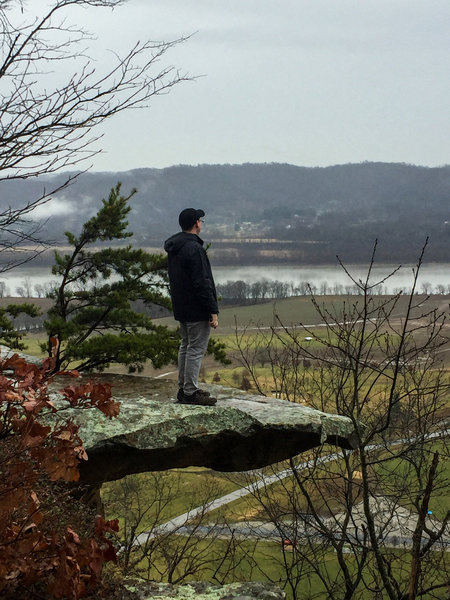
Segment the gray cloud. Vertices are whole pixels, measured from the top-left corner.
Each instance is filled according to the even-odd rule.
[[[195,82],[178,86],[169,95],[155,99],[150,108],[110,120],[105,125],[102,146],[106,151],[95,160],[94,169],[106,170],[185,163],[240,162],[289,162],[302,165],[319,165],[367,160],[400,161],[431,165],[449,163],[450,146],[448,126],[449,84],[448,80],[450,3],[446,0],[338,0],[131,0],[114,11],[72,10],[70,15],[99,36],[94,50],[101,66],[105,48],[126,49],[137,39],[170,39],[196,32],[188,42],[174,49],[168,58],[169,62],[192,74],[205,75]],[[48,0],[35,0],[38,6]]]

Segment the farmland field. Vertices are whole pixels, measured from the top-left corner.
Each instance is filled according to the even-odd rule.
[[[212,333],[213,337],[225,343],[231,352],[236,348],[236,333],[251,337],[259,331],[265,332],[274,326],[279,331],[282,325],[288,327],[295,326],[300,330],[303,325],[319,338],[325,335],[325,328],[321,318],[309,297],[300,296],[244,306],[228,306],[220,308],[219,321],[219,328]],[[361,306],[362,296],[318,296],[318,304],[339,320],[355,304]],[[449,307],[450,297],[442,295],[433,295],[426,302],[426,310],[441,312],[449,316]],[[42,331],[26,335],[27,350],[31,355],[44,356],[38,344],[45,341],[45,335]],[[442,333],[447,339],[447,343],[442,347],[440,352],[445,368],[450,369],[450,325],[447,321]],[[207,380],[218,370],[220,375],[224,375],[224,369],[209,357],[205,357],[203,373]],[[408,299],[401,297],[392,316],[392,324],[400,325],[405,314]],[[416,307],[412,313],[414,323],[426,324],[423,315],[425,296],[417,295]],[[167,377],[174,377],[174,366],[170,365],[158,370],[153,369],[151,365],[147,365],[141,375],[151,376],[168,373]],[[159,324],[174,328],[178,325],[171,316],[154,320]],[[386,296],[373,296],[374,303],[381,302]],[[121,367],[113,366],[111,372],[124,373]],[[239,366],[234,360],[228,371]],[[2,306],[11,299],[0,299]],[[44,310],[48,301],[40,300]],[[425,328],[421,335],[427,334]],[[310,335],[306,330],[304,337]]]

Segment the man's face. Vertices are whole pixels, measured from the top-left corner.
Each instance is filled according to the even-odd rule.
[[[199,233],[201,232],[203,224],[203,220],[202,219],[198,219],[196,223],[197,228]]]

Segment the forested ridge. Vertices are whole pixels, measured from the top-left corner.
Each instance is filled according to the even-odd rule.
[[[270,248],[277,249],[278,259],[300,262],[329,262],[337,254],[355,262],[367,262],[375,238],[379,239],[378,258],[384,260],[412,261],[426,237],[430,238],[427,260],[449,261],[450,221],[450,166],[431,168],[398,163],[366,163],[309,168],[283,164],[264,164],[175,166],[163,169],[139,169],[123,172],[91,172],[82,174],[69,186],[62,190],[40,215],[49,218],[45,226],[56,241],[62,240],[65,229],[76,230],[86,218],[94,213],[99,202],[118,181],[122,182],[124,191],[136,187],[139,191],[133,198],[130,227],[141,245],[160,246],[165,237],[177,229],[177,214],[186,206],[203,207],[207,214],[206,240],[221,248],[239,246],[238,256],[245,261],[261,258],[254,246],[257,240],[272,240]],[[63,173],[56,176],[43,176],[33,180],[0,182],[1,204],[14,206],[62,183],[69,174]],[[274,240],[284,242],[276,248]]]

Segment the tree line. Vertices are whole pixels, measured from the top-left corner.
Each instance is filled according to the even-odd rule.
[[[350,261],[366,262],[367,241],[376,237],[383,242],[378,251],[379,260],[390,262],[392,256],[403,262],[413,262],[418,248],[428,234],[431,240],[427,260],[446,261],[448,256],[449,223],[448,219],[449,167],[430,168],[388,163],[366,163],[322,168],[304,168],[287,165],[268,164],[176,166],[164,169],[142,169],[119,173],[82,173],[69,188],[55,197],[66,200],[70,209],[63,214],[54,214],[44,230],[51,237],[60,240],[66,228],[77,230],[84,220],[92,215],[91,208],[83,199],[98,197],[120,179],[126,188],[136,186],[140,192],[133,200],[133,211],[130,216],[130,225],[142,247],[158,244],[173,231],[179,211],[187,205],[201,205],[208,215],[208,234],[214,227],[217,233],[212,239],[240,240],[234,228],[246,222],[252,223],[257,237],[269,237],[290,242],[290,249],[297,249],[304,262],[325,263],[333,261],[336,253]],[[67,174],[62,173],[49,180],[48,176],[26,181],[3,182],[2,196],[13,206],[18,205],[20,199],[51,185],[63,185]]]
[[[224,303],[236,302],[261,301],[272,299],[282,299],[295,296],[322,295],[361,295],[361,287],[356,283],[347,284],[322,282],[318,285],[312,284],[306,281],[290,282],[268,279],[263,278],[250,284],[242,280],[229,280],[216,286],[218,293]],[[417,288],[416,293],[446,295],[450,294],[450,284],[433,284],[425,281]],[[370,289],[370,295],[384,295],[404,293],[410,293],[411,289],[393,288],[391,292],[386,284],[380,283]]]

